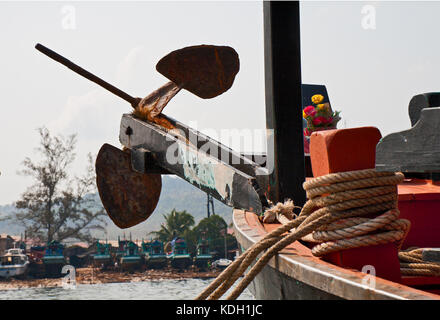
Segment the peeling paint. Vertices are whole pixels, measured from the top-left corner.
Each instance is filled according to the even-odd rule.
[[[234,173],[229,170],[225,170],[223,165],[217,160],[196,152],[179,141],[178,144],[178,149],[179,159],[183,165],[185,179],[191,182],[217,191],[223,199],[228,201],[232,192],[232,184]]]

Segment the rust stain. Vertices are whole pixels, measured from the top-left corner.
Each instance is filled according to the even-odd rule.
[[[216,48],[214,48],[215,57],[217,65],[218,71],[219,69],[218,76],[219,87],[224,89],[224,77],[225,79],[224,69],[222,65],[222,62],[219,56],[219,54]]]
[[[176,129],[175,128],[175,127],[166,117],[161,114],[157,115],[158,116],[153,117],[149,109],[145,107],[138,107],[132,111],[133,116],[143,121],[144,121],[156,124],[168,130]]]
[[[108,144],[104,144],[101,148],[98,154],[95,165],[97,178],[97,186],[102,203],[112,221],[120,228],[128,228],[146,220],[153,212],[159,200],[161,189],[161,174],[143,174],[133,171],[131,167],[130,154]]]
[[[196,46],[186,47],[172,52],[161,59],[156,66],[157,71],[179,86],[204,99],[213,98],[227,91],[232,85],[236,75],[239,70],[239,58],[237,53],[233,48],[226,46],[200,45]]]
[[[239,60],[238,55],[233,48],[225,46],[201,45],[188,47],[173,51],[161,59],[156,66],[157,70],[171,81],[151,93],[143,99],[135,98],[133,116],[139,119],[147,122],[154,123],[170,131],[175,128],[171,122],[165,117],[161,117],[161,112],[172,98],[183,88],[196,95],[202,98],[207,99],[215,97],[227,91],[233,84],[235,77],[239,70]]]

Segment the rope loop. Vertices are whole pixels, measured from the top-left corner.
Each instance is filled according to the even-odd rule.
[[[397,206],[397,184],[403,181],[404,177],[403,173],[378,172],[374,169],[361,170],[329,174],[306,181],[303,185],[308,199],[298,216],[293,213],[294,205],[292,200],[276,204],[264,212],[263,223],[281,222],[281,226],[265,235],[261,240],[250,247],[215,279],[196,299],[219,299],[244,273],[259,255],[258,260],[226,299],[231,300],[236,299],[273,256],[293,242],[301,239],[315,243],[311,253],[317,256],[322,256],[332,252],[353,248],[394,242],[400,247],[411,225],[408,220],[398,219],[399,213]]]
[[[402,275],[411,276],[440,276],[440,263],[425,261],[422,256],[423,254],[423,248],[408,248],[407,250],[401,251],[399,253],[401,272]]]

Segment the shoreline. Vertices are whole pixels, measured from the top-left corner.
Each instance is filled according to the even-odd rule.
[[[80,268],[76,269],[76,284],[91,284],[114,283],[123,283],[158,280],[167,280],[171,279],[178,280],[182,280],[191,278],[206,279],[215,278],[220,274],[222,270],[209,271],[199,272],[190,270],[186,270],[181,272],[171,269],[154,270],[150,269],[143,271],[137,271],[132,273],[106,270],[105,271],[89,267],[87,268]],[[0,279],[0,291],[9,290],[29,288],[45,288],[62,287],[62,275],[58,278],[17,279],[13,278],[7,279]]]

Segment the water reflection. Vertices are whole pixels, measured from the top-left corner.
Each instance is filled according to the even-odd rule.
[[[78,284],[75,289],[65,289],[61,287],[51,288],[35,288],[17,289],[0,291],[0,300],[35,300],[112,300],[116,299],[127,300],[192,300],[213,280],[199,279],[187,279],[183,280],[168,280],[122,283],[90,284]],[[238,299],[254,299],[251,293],[246,289]],[[226,298],[227,292],[224,296]]]

